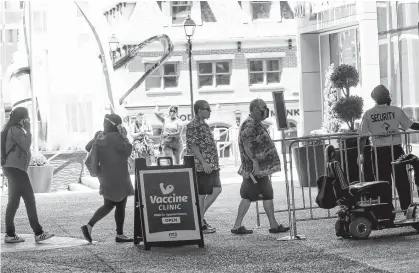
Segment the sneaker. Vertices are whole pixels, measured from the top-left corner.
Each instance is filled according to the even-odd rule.
[[[7,243],[18,243],[25,242],[25,239],[20,237],[16,235],[15,236],[11,236],[5,235],[4,242]]]
[[[83,225],[81,228],[81,230],[85,239],[90,243],[92,243],[91,231],[91,227],[89,230],[89,227],[87,225]]]
[[[54,234],[46,232],[43,232],[43,233],[39,235],[35,235],[35,241],[38,242],[39,242],[50,239],[50,238],[54,237]]]
[[[212,226],[207,223],[206,219],[203,220],[204,225],[208,226],[210,228],[214,228]]]
[[[216,231],[216,229],[208,226],[209,225],[204,224],[202,227],[202,230],[203,234],[215,233]]]
[[[127,236],[122,234],[123,235],[116,235],[115,241],[119,243],[132,242],[133,242],[133,239],[128,237]]]

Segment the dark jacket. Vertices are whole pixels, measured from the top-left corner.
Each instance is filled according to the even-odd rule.
[[[122,137],[119,132],[109,132],[107,133],[100,133],[97,137],[93,144],[97,147],[99,166],[98,176],[100,184],[100,192],[105,198],[115,202],[120,202],[126,197],[133,194],[134,190],[131,181],[128,169],[128,159],[132,151],[132,146],[127,139]]]
[[[30,132],[27,132],[22,128],[18,126],[11,126],[7,135],[6,146],[6,153],[12,148],[14,144],[17,144],[9,154],[3,167],[17,168],[25,172],[27,172],[31,156],[31,152],[30,151],[32,136]]]

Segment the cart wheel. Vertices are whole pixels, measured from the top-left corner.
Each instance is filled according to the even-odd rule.
[[[413,226],[411,227],[415,228],[419,233],[419,223],[416,223],[411,225]]]
[[[199,249],[200,248],[204,248],[204,244],[203,243],[199,243],[201,244],[198,244]]]
[[[351,238],[350,237],[350,235],[348,231],[348,225],[345,221],[339,220],[337,220],[335,224],[335,228],[336,234],[337,237],[341,237],[345,239]]]
[[[349,225],[349,231],[352,236],[357,239],[367,239],[370,234],[372,230],[372,224],[370,220],[364,217],[358,217],[354,219],[353,220]]]
[[[152,248],[149,246],[144,246],[144,250],[150,250]]]

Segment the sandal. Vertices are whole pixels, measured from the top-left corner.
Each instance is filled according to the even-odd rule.
[[[269,233],[280,233],[289,231],[290,228],[288,227],[286,227],[281,224],[282,225],[280,225],[275,228],[273,228],[269,229]]]
[[[240,235],[251,234],[253,233],[253,230],[249,230],[247,229],[243,226],[240,227],[236,229],[231,229],[231,233]]]

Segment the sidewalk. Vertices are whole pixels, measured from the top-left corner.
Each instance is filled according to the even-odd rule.
[[[40,248],[29,241],[25,242],[28,251],[1,253],[1,272],[73,272],[251,272],[418,272],[419,265],[416,252],[419,242],[419,236],[410,228],[393,229],[373,232],[369,240],[359,241],[336,239],[334,232],[334,219],[325,220],[297,222],[299,234],[307,235],[307,240],[282,242],[275,240],[288,234],[275,235],[267,233],[269,226],[265,215],[261,215],[261,229],[255,229],[254,234],[245,236],[237,236],[230,233],[240,200],[239,193],[240,184],[232,183],[223,186],[223,192],[205,217],[210,224],[217,228],[217,233],[205,235],[205,249],[194,246],[171,248],[153,248],[149,252],[136,247],[132,243],[120,244],[115,243],[115,227],[113,214],[109,215],[94,227],[92,235],[95,242],[91,245],[70,244],[51,249],[44,245]],[[79,227],[86,223],[103,201],[96,192],[82,193],[54,194],[36,194],[37,205],[40,221],[44,228],[60,237],[68,237],[78,243],[84,241]],[[31,234],[23,203],[17,213],[15,222],[18,234]],[[131,237],[133,233],[133,197],[129,197],[126,214],[125,233]],[[285,209],[285,197],[282,191],[283,183],[274,183],[276,209]],[[255,207],[253,204],[243,224],[250,229],[256,226]],[[287,214],[281,212],[277,215],[278,221],[287,225]],[[2,198],[1,203],[2,218],[4,217],[6,198]],[[4,234],[4,225],[1,230]]]

